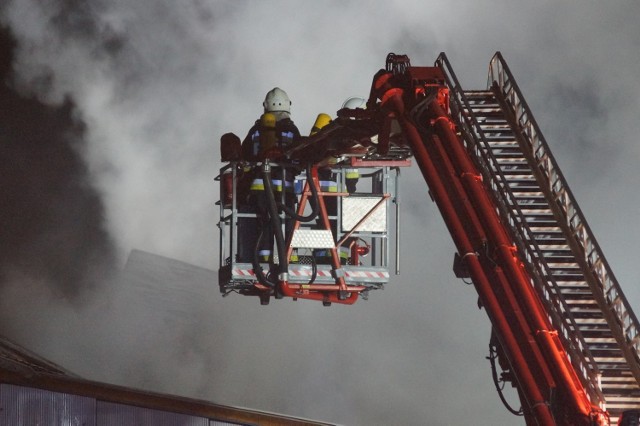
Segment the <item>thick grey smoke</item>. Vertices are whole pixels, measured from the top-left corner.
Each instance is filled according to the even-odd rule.
[[[10,64],[17,46],[6,28],[0,28],[0,108],[0,127],[2,174],[2,208],[0,212],[0,239],[2,243],[0,250],[0,287],[11,281],[20,280],[42,280],[48,282],[53,293],[62,298],[72,300],[93,288],[97,280],[105,281],[115,265],[113,247],[105,228],[104,208],[100,195],[89,183],[90,177],[81,152],[86,145],[84,124],[78,116],[76,107],[70,98],[65,98],[56,106],[44,104],[37,99],[17,93],[8,82],[12,79]],[[46,74],[41,76],[41,88],[48,84]]]
[[[440,51],[446,51],[464,87],[484,89],[488,62],[494,51],[501,50],[515,75],[578,200],[633,306],[640,306],[634,255],[639,235],[634,219],[640,207],[634,193],[637,183],[640,86],[637,81],[640,37],[634,19],[640,11],[633,2],[576,6],[571,2],[523,5],[505,1],[408,2],[320,1],[312,5],[289,1],[59,1],[13,0],[0,6],[0,20],[16,38],[10,87],[34,102],[29,112],[50,108],[59,126],[70,131],[63,147],[72,147],[77,169],[74,182],[90,198],[64,202],[93,227],[67,237],[89,242],[122,265],[134,247],[212,269],[216,267],[217,240],[214,178],[220,166],[217,139],[228,130],[243,136],[260,112],[263,95],[275,85],[286,89],[293,101],[293,119],[305,134],[319,112],[334,113],[347,96],[368,94],[372,75],[383,66],[387,52],[408,53],[414,65],[431,65]],[[351,307],[324,308],[313,303],[281,301],[263,309],[250,298],[220,298],[204,271],[198,279],[176,276],[164,295],[180,295],[167,300],[142,284],[128,287],[118,282],[99,286],[92,301],[73,309],[59,300],[52,276],[21,276],[5,284],[1,297],[0,331],[89,378],[352,425],[389,424],[441,425],[474,423],[511,425],[518,422],[503,409],[493,388],[486,360],[489,326],[485,313],[477,309],[475,291],[454,278],[451,269],[454,247],[416,169],[405,172],[402,274],[383,291]],[[83,288],[93,256],[78,256],[73,263],[81,272],[60,271],[66,285]],[[43,244],[37,250],[47,268],[62,264]],[[29,175],[15,183],[27,188]],[[169,272],[160,277],[150,282],[166,282]]]

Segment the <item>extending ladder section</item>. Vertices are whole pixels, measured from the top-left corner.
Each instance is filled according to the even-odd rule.
[[[445,70],[451,92],[451,109],[463,135],[468,149],[497,201],[501,216],[509,228],[532,279],[532,283],[546,307],[549,319],[561,337],[573,366],[594,401],[610,412],[613,425],[623,410],[640,408],[640,375],[638,322],[608,266],[550,152],[508,68],[499,53],[492,60],[487,91],[465,91],[461,89],[445,56],[441,55],[436,64]]]

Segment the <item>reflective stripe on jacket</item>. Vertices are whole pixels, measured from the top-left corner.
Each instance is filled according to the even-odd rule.
[[[349,168],[345,170],[345,178],[348,179],[359,179],[360,176],[359,171],[360,170],[356,169]]]
[[[337,182],[328,180],[321,180],[319,181],[320,185],[320,191],[323,192],[331,192],[333,193],[338,192],[338,186]]]
[[[340,246],[338,254],[342,262],[346,262],[350,257],[350,252],[349,248]],[[331,256],[331,251],[327,249],[315,249],[314,252],[315,257],[320,258],[330,258]]]
[[[253,180],[249,189],[257,191],[264,191],[265,189],[264,182],[262,178],[257,178]],[[271,181],[273,189],[278,192],[281,192],[283,188],[283,181],[280,179],[272,179]],[[284,187],[288,190],[293,190],[293,183],[289,181],[285,181]]]
[[[258,119],[253,127],[249,131],[242,144],[242,151],[244,160],[249,161],[261,161],[266,150],[273,147],[262,147],[261,132],[265,130]],[[287,117],[276,122],[275,131],[276,147],[281,150],[285,150],[292,146],[300,136],[299,131],[293,122]]]

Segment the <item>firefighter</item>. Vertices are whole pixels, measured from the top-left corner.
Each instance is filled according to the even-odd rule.
[[[352,193],[356,192],[356,188],[359,177],[359,173],[358,169],[353,168],[349,168],[345,170],[345,184],[347,192],[351,194]],[[366,99],[359,97],[351,97],[346,99],[341,108],[354,109],[366,109]]]
[[[251,168],[252,179],[249,189],[246,205],[247,212],[255,212],[257,220],[251,223],[247,220],[243,220],[238,240],[238,250],[240,261],[249,261],[253,259],[257,239],[262,231],[261,243],[258,249],[258,257],[261,262],[271,261],[273,246],[273,233],[265,190],[265,185],[262,174],[262,167],[260,163],[268,159],[277,162],[283,159],[283,152],[294,144],[300,137],[300,133],[290,117],[291,102],[286,92],[277,87],[267,93],[263,105],[264,112],[249,131],[242,144],[243,158],[248,161]],[[297,198],[293,191],[293,184],[296,172],[288,168],[276,166],[271,168],[271,184],[275,194],[276,200],[281,200],[284,192],[284,200],[288,207],[294,208]],[[287,221],[288,229],[291,221]]]
[[[339,188],[335,176],[330,167],[318,169],[321,191],[327,193],[337,193]],[[346,192],[350,194],[356,192],[356,186],[359,179],[359,171],[355,168],[348,168],[344,170],[344,180]],[[349,97],[342,105],[342,109],[346,108],[351,109],[366,109],[366,99],[358,97]],[[338,213],[338,203],[337,196],[329,196],[324,197],[325,205],[328,215],[335,217]],[[342,264],[346,264],[350,263],[350,251],[349,246],[354,240],[350,238],[345,241],[345,244],[339,247],[338,255]],[[330,263],[330,254],[327,250],[324,249],[315,251],[314,255],[319,263]],[[330,220],[334,238],[337,238],[336,219]],[[314,125],[310,134],[316,133],[321,126]],[[328,121],[324,120],[324,125],[328,124]],[[316,121],[320,120],[322,113]]]
[[[326,210],[328,215],[334,217],[337,213],[337,197],[327,194],[338,193],[338,184],[330,167],[322,167],[318,169],[319,189],[325,195],[322,195]],[[327,125],[332,121],[331,117],[326,114],[322,113],[317,116],[309,135],[313,135]],[[313,254],[319,264],[331,264],[331,254],[329,250],[325,249],[316,249]],[[336,224],[335,219],[330,219],[331,229],[335,240],[336,234]],[[320,218],[318,218],[317,229],[323,229],[324,227]]]
[[[242,144],[243,155],[244,159],[251,161],[261,161],[267,158],[277,158],[284,150],[288,148],[300,137],[300,133],[290,117],[291,102],[286,92],[277,87],[268,92],[263,103],[264,113],[262,117],[258,119],[249,132]],[[275,140],[271,139],[271,128],[275,128]],[[264,130],[266,134],[261,134]]]

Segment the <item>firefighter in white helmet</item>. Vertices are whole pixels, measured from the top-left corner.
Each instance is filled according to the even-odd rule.
[[[344,182],[346,191],[350,194],[356,192],[356,188],[359,177],[359,170],[355,168],[346,168],[344,171]],[[319,175],[321,178],[321,186],[324,181],[331,192],[337,192],[338,188],[338,184],[335,177],[330,168],[319,170]],[[342,104],[342,109],[366,109],[366,99],[359,97],[349,97]],[[349,247],[353,239],[349,237],[339,249],[339,254],[341,263],[346,264],[350,263],[350,251]],[[325,202],[329,215],[337,216],[337,197],[328,197]],[[325,263],[328,255],[326,251],[319,251],[316,255],[322,262],[322,256],[325,255]],[[332,229],[334,236],[337,231],[335,221],[331,221]]]
[[[268,92],[263,103],[264,113],[249,131],[247,136],[242,144],[243,156],[245,160],[254,161],[260,161],[269,157],[277,157],[277,155],[291,146],[300,136],[299,131],[293,122],[290,117],[291,102],[286,92],[277,87]],[[269,137],[271,131],[275,131],[275,140]],[[265,133],[268,135],[265,139]]]
[[[342,108],[353,109],[366,109],[366,101],[364,98],[360,97],[348,97],[344,102],[342,106]]]
[[[338,212],[337,203],[337,196],[329,195],[332,193],[337,193],[339,188],[336,176],[330,166],[318,169],[318,174],[321,192],[325,193],[324,201],[327,212],[330,217],[336,217]],[[359,179],[359,169],[351,168],[344,169],[344,181],[347,193],[354,193],[356,190],[356,185]],[[366,109],[366,99],[358,97],[351,97],[344,101],[341,108],[356,109]],[[325,114],[319,114],[310,133],[312,135],[331,122],[331,118]],[[325,249],[318,249],[314,251],[314,256],[318,262],[324,264],[331,263],[331,255],[329,251]],[[345,264],[349,263],[350,252],[347,244],[339,248],[340,263]],[[336,221],[332,218],[330,222],[333,234],[336,236]],[[317,226],[322,227],[321,222]],[[348,238],[347,243],[352,240]],[[335,165],[335,160],[331,165]]]
[[[332,172],[331,168],[327,166],[318,168],[318,177],[319,189],[322,194],[323,199],[327,213],[331,217],[335,217],[337,213],[337,200],[335,195],[338,191],[338,185]],[[314,135],[324,127],[331,123],[332,119],[328,114],[319,113],[310,131],[310,136]],[[326,249],[315,249],[313,255],[319,264],[331,264],[331,252]],[[330,219],[331,228],[334,238],[336,234],[336,224],[335,219]],[[324,225],[322,219],[318,217],[316,225],[318,229],[324,229]]]
[[[276,87],[267,93],[263,105],[263,114],[255,123],[249,131],[242,144],[243,159],[251,164],[269,159],[276,162],[282,159],[283,152],[290,147],[301,137],[298,129],[290,118],[291,102],[286,92],[280,88]],[[240,261],[245,261],[251,258],[260,230],[264,233],[258,251],[259,261],[269,261],[272,255],[273,235],[268,217],[268,207],[264,191],[265,185],[259,167],[253,167],[252,178],[249,189],[249,193],[246,206],[257,214],[258,223],[249,224],[245,219],[242,225],[243,229],[238,240]],[[279,199],[285,190],[285,202],[291,208],[295,207],[297,199],[293,191],[294,172],[281,167],[272,167],[271,172],[271,185],[276,194],[276,198]]]

